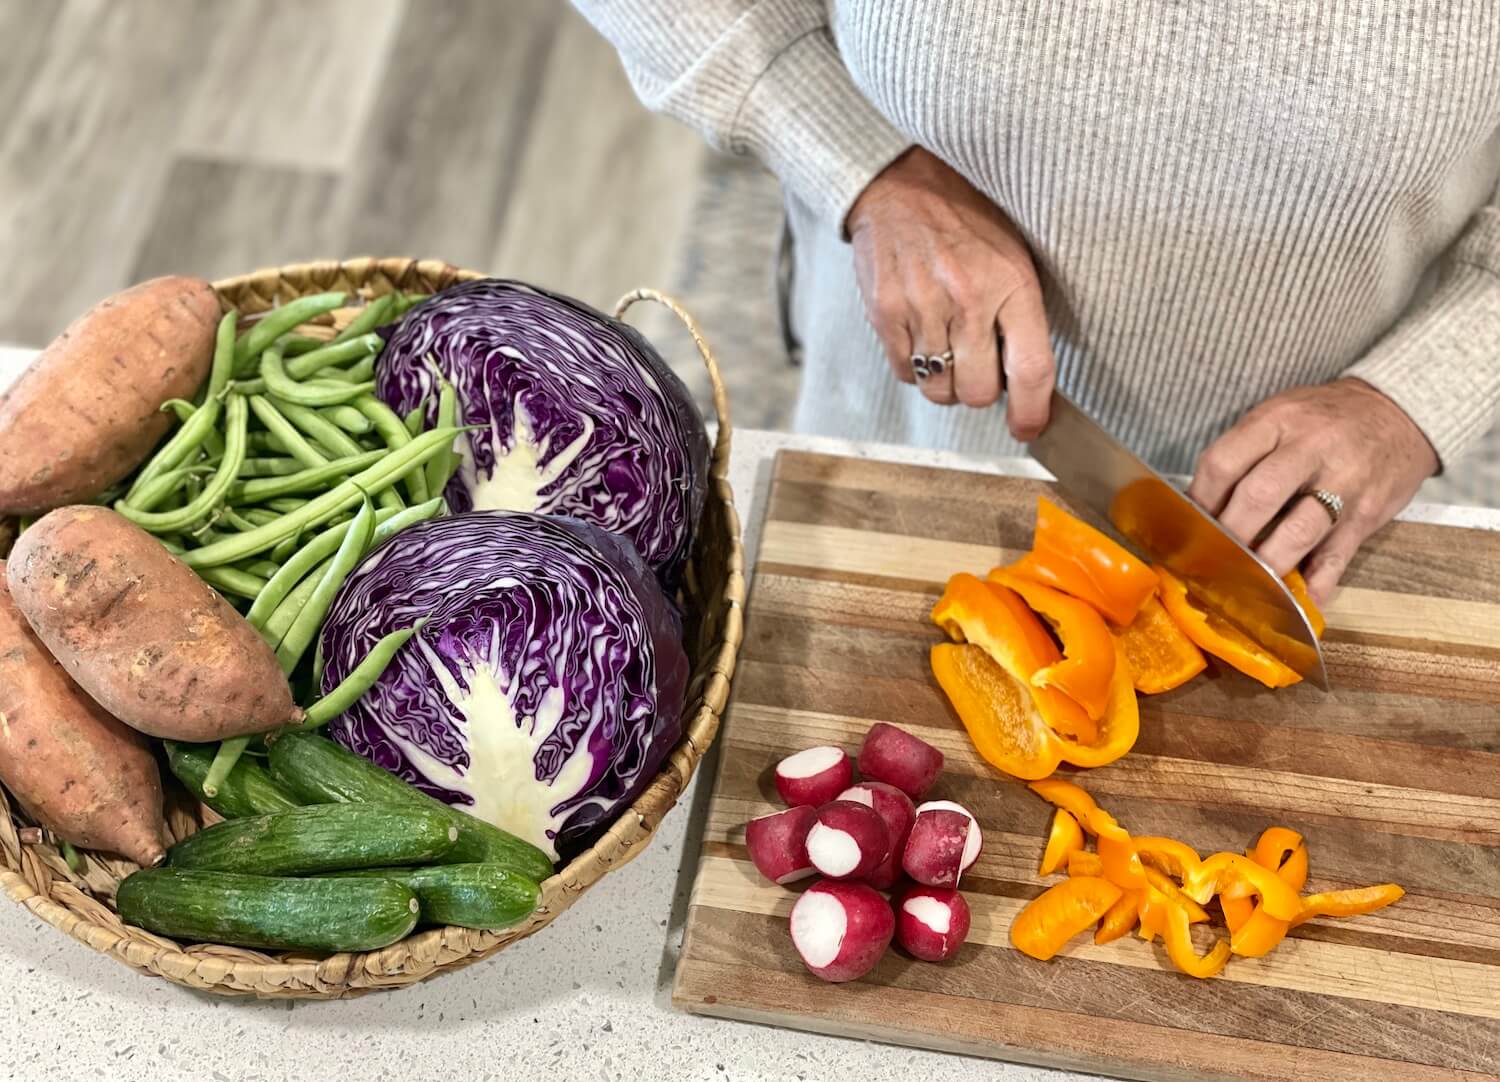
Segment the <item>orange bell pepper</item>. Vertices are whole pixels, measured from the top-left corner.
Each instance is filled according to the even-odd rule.
[[[1272,916],[1284,920],[1290,920],[1302,911],[1302,904],[1296,890],[1292,888],[1274,872],[1239,854],[1223,852],[1208,857],[1184,879],[1183,891],[1201,905],[1205,903],[1215,894],[1231,883],[1240,880],[1248,881],[1254,893],[1260,896],[1260,906]]]
[[[1324,615],[1309,595],[1306,583],[1299,570],[1293,569],[1283,580],[1295,599],[1303,610],[1316,636],[1322,638],[1326,629],[1326,619]]]
[[[1066,810],[1058,809],[1054,815],[1038,874],[1045,876],[1052,874],[1064,866],[1070,854],[1083,848],[1084,840],[1082,831],[1077,821]]]
[[[1300,912],[1290,920],[1293,927],[1320,916],[1351,916],[1369,913],[1394,903],[1404,896],[1404,888],[1392,883],[1387,883],[1361,888],[1310,895],[1303,899]]]
[[[1165,569],[1159,567],[1155,570],[1161,582],[1161,599],[1170,616],[1197,646],[1271,688],[1286,687],[1303,679],[1298,673],[1271,655],[1238,629],[1193,604],[1183,583]]]
[[[1280,943],[1291,926],[1290,922],[1272,916],[1251,900],[1252,888],[1245,879],[1227,885],[1220,895],[1220,901],[1231,936],[1231,951],[1237,955],[1248,957],[1262,957]],[[1259,865],[1275,872],[1293,891],[1300,891],[1308,876],[1308,854],[1301,835],[1287,828],[1272,827],[1265,830],[1247,856]]]
[[[1117,824],[1100,822],[1097,831],[1097,850],[1104,869],[1104,877],[1124,889],[1141,889],[1147,886],[1145,870],[1129,834]]]
[[[1175,904],[1180,905],[1189,913],[1189,923],[1201,923],[1210,921],[1210,915],[1204,908],[1182,891],[1182,889],[1165,874],[1154,868],[1146,866],[1144,872],[1148,885]]]
[[[1233,933],[1237,931],[1253,916],[1256,906],[1253,898],[1249,894],[1239,897],[1230,897],[1225,894],[1221,893],[1219,901],[1225,920],[1226,927]]]
[[[1096,944],[1102,945],[1126,935],[1137,925],[1139,918],[1139,909],[1142,891],[1137,890],[1126,890],[1120,898],[1104,915],[1095,931],[1094,940]]]
[[[1030,679],[1037,687],[1052,687],[1079,703],[1092,721],[1098,721],[1109,704],[1110,686],[1117,660],[1112,636],[1100,613],[1089,604],[1001,568],[990,571],[987,581],[1013,591],[1049,624],[1062,645],[1063,659],[1038,670]],[[1081,742],[1093,742],[1095,734],[1076,733]]]
[[[998,770],[1022,779],[1038,779],[1048,777],[1061,762],[1061,742],[1039,713],[1031,691],[1002,668],[979,645],[942,643],[932,646],[930,656],[932,670],[959,717],[980,756]]]
[[[1169,901],[1162,906],[1163,914],[1161,933],[1165,941],[1169,958],[1178,969],[1191,976],[1202,979],[1211,978],[1222,971],[1230,956],[1230,943],[1219,939],[1206,955],[1199,956],[1191,938],[1188,912],[1184,907]]]
[[[1123,648],[1124,657],[1131,670],[1135,690],[1144,694],[1157,694],[1171,690],[1187,682],[1206,668],[1206,660],[1202,652],[1171,617],[1158,598],[1149,599],[1131,624],[1111,632]]]
[[[1274,871],[1279,871],[1285,861],[1296,851],[1305,847],[1303,837],[1298,833],[1288,828],[1272,826],[1263,832],[1251,852],[1246,854],[1257,863]],[[1298,883],[1293,886],[1299,889],[1303,883]]]
[[[1057,883],[1027,905],[1013,920],[1010,930],[1010,942],[1023,953],[1043,961],[1051,959],[1068,941],[1098,921],[1120,898],[1123,893],[1119,887],[1105,879],[1079,876]]]
[[[1080,850],[1070,853],[1067,859],[1067,870],[1069,877],[1095,877],[1102,878],[1104,874],[1104,865],[1097,853],[1085,850]]]
[[[1090,794],[1077,785],[1062,778],[1050,777],[1030,782],[1028,788],[1055,806],[1068,811],[1084,830],[1091,834],[1097,834],[1100,823],[1115,824],[1115,819],[1100,808]]]
[[[1088,602],[1112,622],[1121,626],[1129,625],[1158,586],[1149,568],[1104,534],[1062,510],[1044,497],[1039,498],[1033,549],[1009,569],[1015,573]]]
[[[1180,880],[1201,864],[1201,858],[1193,848],[1176,839],[1156,836],[1134,836],[1137,851],[1145,864]]]
[[[1131,750],[1139,737],[1140,725],[1139,706],[1129,668],[1122,657],[1118,657],[1111,682],[1109,703],[1103,715],[1099,720],[1097,738],[1091,743],[1068,740],[1061,740],[1061,756],[1064,761],[1079,767],[1094,768],[1106,765],[1121,758]]]
[[[1092,737],[1093,726],[1082,706],[1054,687],[1036,687],[1031,682],[1037,673],[1059,662],[1063,657],[1041,623],[1018,595],[1002,586],[988,584],[967,572],[953,575],[931,613],[931,619],[956,642],[966,642],[980,647],[1009,674],[1028,689],[1043,719],[1055,732]]]
[[[1290,922],[1272,917],[1258,904],[1249,917],[1237,928],[1231,929],[1230,948],[1233,954],[1243,957],[1262,957],[1281,943],[1290,927]]]

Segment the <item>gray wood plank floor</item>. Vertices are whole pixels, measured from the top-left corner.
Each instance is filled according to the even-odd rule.
[[[0,343],[40,346],[100,297],[142,278],[172,272],[218,277],[278,263],[359,255],[424,255],[549,286],[606,309],[632,286],[653,285],[677,293],[704,326],[725,368],[738,424],[779,428],[789,415],[796,382],[776,325],[771,269],[781,219],[776,184],[753,163],[716,156],[691,131],[641,108],[610,48],[567,4],[550,0],[0,0],[0,243],[13,277],[0,295]],[[696,389],[704,383],[687,337],[657,315],[633,317]]]

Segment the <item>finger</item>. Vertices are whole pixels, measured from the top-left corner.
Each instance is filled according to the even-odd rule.
[[[955,356],[954,388],[957,399],[966,406],[979,408],[991,406],[998,401],[1003,389],[998,343],[993,313],[982,310],[961,312],[952,329],[952,346]]]
[[[1243,419],[1213,443],[1200,455],[1187,494],[1209,512],[1216,515],[1224,510],[1237,483],[1263,459],[1274,451],[1279,439],[1279,431],[1273,423],[1253,414]]]
[[[1304,565],[1304,576],[1310,596],[1317,605],[1324,605],[1330,599],[1359,547],[1368,536],[1368,531],[1358,523],[1346,519],[1340,522],[1314,551]]]
[[[1007,399],[1007,419],[1012,436],[1021,441],[1030,441],[1044,429],[1049,418],[1051,396],[1055,380],[1055,366],[1046,316],[1039,287],[1034,284],[1014,290],[1000,308],[998,322],[1003,341],[1001,360]]]
[[[878,301],[870,310],[870,320],[884,348],[888,363],[896,379],[910,385],[916,382],[911,360],[913,349],[905,312],[905,307],[903,303],[899,312],[892,310],[893,306]]]
[[[1303,558],[1328,536],[1334,527],[1334,522],[1326,509],[1317,501],[1309,497],[1304,497],[1295,502],[1290,510],[1275,526],[1256,552],[1282,578],[1299,565]]]
[[[1223,513],[1218,516],[1222,525],[1246,544],[1254,544],[1263,530],[1313,477],[1319,465],[1314,456],[1293,447],[1285,447],[1259,461],[1235,486]]]
[[[949,331],[950,302],[943,295],[925,295],[914,299],[913,310],[909,317],[914,351],[939,360],[929,362],[933,373],[925,378],[918,378],[918,386],[925,397],[936,404],[949,405],[955,403],[953,360],[941,358],[950,350]]]

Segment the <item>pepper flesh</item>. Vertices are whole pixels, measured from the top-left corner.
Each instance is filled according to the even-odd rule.
[[[1095,932],[1094,940],[1096,944],[1102,945],[1126,935],[1137,925],[1139,918],[1139,910],[1142,892],[1138,890],[1126,890],[1120,898],[1102,917]]]
[[[1057,883],[1027,905],[1011,923],[1010,940],[1018,950],[1042,961],[1050,960],[1068,941],[1094,924],[1117,902],[1123,893],[1119,887],[1105,879],[1093,877],[1076,877]]]
[[[1139,706],[1129,668],[1122,658],[1118,658],[1111,683],[1109,704],[1099,722],[1096,739],[1091,743],[1064,739],[1060,741],[1062,760],[1073,765],[1086,768],[1096,768],[1117,761],[1131,750],[1139,737],[1140,725]],[[1114,649],[1118,652],[1122,649],[1116,645]]]
[[[1131,670],[1135,690],[1144,694],[1157,694],[1171,690],[1187,682],[1206,668],[1206,659],[1201,651],[1172,618],[1157,597],[1151,597],[1145,604],[1135,619],[1126,627],[1114,629],[1112,633],[1123,649],[1124,657]]]
[[[1239,854],[1223,852],[1215,854],[1206,859],[1184,880],[1183,891],[1200,904],[1206,903],[1213,895],[1237,880],[1247,881],[1261,900],[1260,904],[1270,915],[1285,920],[1292,920],[1302,909],[1301,900],[1295,890],[1289,886],[1274,872]]]
[[[1038,779],[1048,777],[1061,762],[1061,742],[1041,716],[1028,689],[996,663],[981,647],[969,644],[938,643],[931,648],[930,659],[933,672],[965,728],[978,754],[999,771],[1024,779]]]
[[[1082,849],[1084,841],[1082,831],[1077,821],[1066,810],[1058,809],[1053,816],[1048,838],[1038,873],[1044,876],[1052,874],[1063,867],[1071,853]]]
[[[1201,864],[1201,859],[1196,850],[1179,840],[1160,836],[1134,836],[1137,851],[1144,863],[1180,880]]]
[[[1032,550],[1010,568],[1012,572],[1090,603],[1114,624],[1129,625],[1158,586],[1149,568],[1108,537],[1042,497],[1039,501]]]
[[[1303,610],[1316,636],[1321,639],[1326,629],[1326,618],[1317,605],[1312,601],[1305,581],[1299,570],[1293,569],[1283,580],[1296,601]]]
[[[1090,604],[998,567],[987,576],[990,583],[1012,590],[1033,610],[1046,621],[1062,644],[1063,658],[1037,671],[1030,679],[1035,686],[1055,688],[1080,704],[1091,721],[1097,721],[1108,707],[1117,656],[1109,629],[1099,612]],[[1078,733],[1080,742],[1093,742],[1095,734]]]
[[[1387,883],[1354,889],[1309,895],[1302,900],[1301,910],[1291,921],[1293,927],[1320,916],[1350,916],[1370,913],[1398,901],[1405,893],[1404,888],[1392,883]]]
[[[1187,911],[1181,906],[1169,901],[1163,907],[1162,935],[1165,941],[1169,958],[1178,969],[1191,976],[1202,979],[1212,978],[1222,971],[1230,956],[1230,943],[1220,938],[1206,955],[1199,956],[1192,942]]]
[[[1097,834],[1099,823],[1115,823],[1113,817],[1099,807],[1090,794],[1077,785],[1062,778],[1050,777],[1030,782],[1028,788],[1055,806],[1068,811],[1089,834]]]
[[[1116,823],[1099,823],[1097,830],[1097,851],[1103,866],[1105,878],[1124,889],[1141,889],[1147,886],[1145,870],[1129,834]]]
[[[1299,682],[1302,678],[1298,673],[1272,656],[1237,628],[1194,605],[1188,595],[1185,585],[1166,569],[1158,567],[1156,571],[1161,583],[1160,595],[1166,610],[1187,636],[1200,648],[1270,688],[1280,688]]]

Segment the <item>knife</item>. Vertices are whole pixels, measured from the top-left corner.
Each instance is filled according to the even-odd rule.
[[[1059,392],[1054,392],[1048,428],[1027,448],[1067,492],[1114,529],[1140,556],[1163,566],[1183,580],[1196,601],[1212,614],[1224,619],[1313,684],[1326,691],[1330,688],[1320,643],[1300,605],[1268,565],[1219,524],[1217,520],[1132,453]]]

